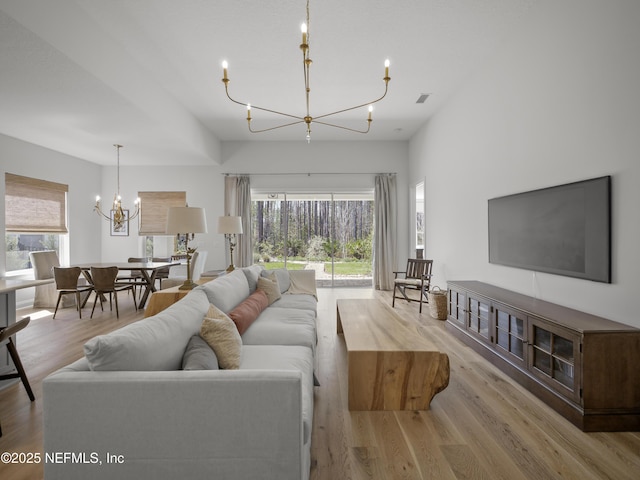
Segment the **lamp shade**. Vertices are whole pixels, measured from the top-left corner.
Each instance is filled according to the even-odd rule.
[[[169,207],[167,213],[166,234],[173,234],[202,233],[207,233],[207,228],[205,212],[204,208],[194,207]]]
[[[242,217],[238,216],[222,216],[218,218],[218,233],[225,234],[243,234]]]

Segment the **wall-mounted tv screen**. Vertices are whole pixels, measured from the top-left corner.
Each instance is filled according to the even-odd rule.
[[[488,200],[489,234],[489,262],[502,265],[602,282],[611,283],[611,176],[597,178],[496,198]]]

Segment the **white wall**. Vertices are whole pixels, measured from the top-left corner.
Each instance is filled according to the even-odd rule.
[[[61,183],[68,185],[68,223],[70,242],[70,260],[73,264],[92,260],[99,254],[101,237],[100,232],[94,228],[87,228],[87,225],[97,225],[96,216],[93,212],[93,203],[101,181],[101,171],[99,166],[74,157],[69,156],[6,136],[0,135],[0,170],[2,177],[0,184],[0,223],[4,229],[4,176],[5,172]],[[0,258],[0,274],[5,275],[5,258],[3,254]],[[4,252],[4,235],[0,240]]]
[[[401,212],[406,212],[409,204],[407,185],[408,159],[408,144],[404,142],[340,142],[308,144],[301,142],[279,142],[223,143],[223,166],[197,167],[134,167],[120,166],[120,190],[124,207],[131,210],[139,191],[186,191],[189,205],[205,207],[209,233],[197,235],[193,245],[209,252],[205,269],[222,269],[228,265],[224,237],[216,233],[217,217],[223,215],[224,191],[224,173],[250,173],[252,188],[294,191],[332,191],[373,189],[374,173],[397,173],[399,215],[398,220],[398,253],[399,265],[406,260],[408,248],[408,217]],[[137,232],[138,219],[132,220],[129,236],[110,236],[109,223],[92,212],[96,195],[101,195],[105,211],[116,190],[116,167],[104,167],[15,139],[0,135],[0,170],[68,184],[70,257],[70,263],[121,261],[131,256],[142,255],[142,244]],[[19,292],[19,300],[22,304],[32,293],[32,288]],[[0,202],[4,203],[4,180],[0,184]],[[5,258],[3,254],[0,258],[0,273],[4,274]],[[0,224],[4,225],[4,207],[0,207]],[[259,175],[263,173],[284,173],[287,175]],[[4,248],[4,235],[0,240]]]
[[[427,255],[434,258],[434,270],[438,281],[476,279],[640,327],[635,300],[640,262],[638,207],[640,203],[640,94],[640,63],[638,59],[640,2],[620,0],[570,0],[562,2],[545,2],[538,7],[526,27],[472,77],[410,142],[410,178],[426,177],[426,201]],[[605,284],[488,264],[487,200],[493,197],[595,177],[612,174],[612,236],[613,284]]]
[[[399,266],[405,266],[409,250],[409,219],[406,213],[409,208],[408,169],[408,142],[376,142],[360,141],[338,142],[312,142],[308,144],[303,140],[299,142],[224,142],[222,146],[222,171],[226,173],[251,173],[251,188],[266,191],[288,191],[337,192],[357,189],[373,191],[375,173],[396,173],[398,207],[397,230],[397,242],[398,246],[397,261]]]
[[[193,244],[208,252],[206,269],[222,269],[228,265],[224,237],[216,232],[217,218],[224,214],[224,173],[239,174],[251,174],[251,188],[293,191],[334,191],[373,188],[374,173],[397,172],[399,211],[406,212],[408,207],[407,179],[408,163],[408,144],[404,142],[319,142],[308,144],[303,140],[299,142],[223,142],[222,147],[223,166],[199,167],[121,167],[120,180],[123,205],[131,210],[138,191],[171,190],[187,192],[187,200],[190,206],[205,207],[207,215],[208,234],[198,234]],[[114,261],[141,254],[140,240],[137,234],[137,220],[133,219],[129,237],[110,237],[108,222],[102,221],[102,261]],[[102,173],[102,196],[107,203],[113,196],[116,186],[116,171],[114,167],[104,167]],[[398,217],[399,245],[399,260],[406,261],[408,239],[406,214]],[[310,172],[341,173],[342,175],[306,175]],[[300,172],[304,175],[290,175]]]
[[[0,135],[0,172],[2,176],[0,182],[0,224],[4,230],[5,210],[4,206],[5,172],[61,183],[68,185],[68,219],[70,258],[70,263],[80,263],[90,261],[100,256],[101,242],[102,236],[99,228],[99,221],[92,209],[96,193],[100,190],[101,174],[101,167],[88,162],[6,136]],[[19,306],[23,306],[33,297],[33,289],[26,289],[17,291],[17,301]],[[0,255],[0,276],[5,275],[5,255]],[[1,251],[5,252],[5,238],[3,234],[0,238]]]
[[[126,167],[120,166],[120,190],[124,209],[128,208],[133,214],[133,205],[139,191],[187,191],[187,205],[194,207],[204,207],[207,219],[208,233],[196,235],[194,241],[189,245],[208,252],[205,270],[226,268],[224,256],[225,249],[224,237],[216,233],[217,217],[223,215],[224,180],[219,167],[186,166],[160,167]],[[110,236],[109,223],[102,220],[102,247],[101,256],[103,262],[124,261],[129,257],[137,257],[143,254],[142,238],[138,234],[138,218],[131,220],[129,236]],[[107,204],[113,197],[116,187],[116,167],[102,167],[102,196]]]

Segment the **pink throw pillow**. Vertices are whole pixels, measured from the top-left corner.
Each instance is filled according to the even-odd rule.
[[[260,314],[269,305],[266,293],[261,290],[257,290],[248,297],[231,311],[228,315],[236,325],[238,332],[242,335],[256,319]]]

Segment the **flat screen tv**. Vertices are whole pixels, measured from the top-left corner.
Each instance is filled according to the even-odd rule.
[[[492,199],[488,200],[489,262],[502,265],[602,282],[611,283],[611,176],[596,178]]]

